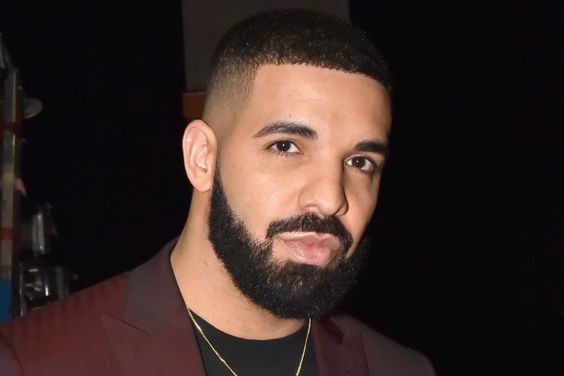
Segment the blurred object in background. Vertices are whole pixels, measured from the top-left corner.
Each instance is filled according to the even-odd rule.
[[[69,295],[73,274],[56,259],[56,242],[58,234],[54,223],[51,204],[46,204],[35,207],[32,212],[26,215],[26,219],[21,221],[21,234],[20,232],[21,246],[20,261],[18,267],[18,312],[20,316],[30,312],[39,307]]]
[[[23,89],[19,70],[13,63],[0,35],[0,120],[1,141],[0,146],[0,193],[1,199],[0,222],[0,322],[22,315],[38,307],[68,295],[69,291],[70,274],[65,267],[56,262],[54,255],[54,241],[57,235],[52,216],[52,209],[49,204],[33,207],[32,200],[28,197],[21,175],[21,153],[23,121],[39,114],[43,108],[42,101],[27,97]],[[32,206],[32,210],[25,209]]]
[[[18,69],[14,66],[1,38],[0,41],[0,72],[1,104],[0,108],[1,114],[0,119],[1,141],[0,146],[1,170],[0,187],[1,191],[0,230],[0,299],[0,320],[6,320],[12,317],[17,311],[17,284],[14,280],[18,256],[17,242],[15,230],[18,226],[20,193],[16,186],[23,186],[20,180],[19,167],[21,144],[20,136],[23,117],[24,97]]]

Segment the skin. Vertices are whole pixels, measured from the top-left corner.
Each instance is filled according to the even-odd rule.
[[[236,288],[216,255],[208,238],[207,222],[214,174],[219,167],[226,197],[232,208],[256,240],[264,240],[267,227],[272,221],[310,212],[322,217],[334,214],[352,235],[353,243],[344,257],[352,256],[376,206],[382,166],[386,156],[377,146],[386,146],[391,123],[390,98],[385,88],[375,80],[363,75],[304,65],[263,65],[257,72],[249,96],[236,114],[226,112],[225,119],[216,114],[217,125],[197,120],[188,125],[183,138],[184,163],[188,178],[194,187],[187,223],[171,256],[173,270],[186,305],[218,329],[235,336],[251,339],[265,339],[282,337],[296,331],[304,320],[280,318],[253,303]],[[291,260],[304,263],[279,237],[273,241],[274,258],[280,261]],[[292,233],[284,235],[290,237],[304,235]],[[289,125],[301,132],[289,131]],[[318,267],[327,267],[325,261]],[[322,237],[326,234],[313,234]]]

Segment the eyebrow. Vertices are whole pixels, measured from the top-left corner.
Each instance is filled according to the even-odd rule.
[[[359,142],[355,146],[355,150],[360,151],[367,152],[371,152],[381,154],[385,157],[389,155],[389,146],[385,143],[379,140],[368,140]]]
[[[311,139],[315,139],[319,136],[316,131],[310,127],[302,123],[296,122],[278,121],[266,126],[254,135],[255,138],[261,137],[272,134],[289,134],[302,136]]]

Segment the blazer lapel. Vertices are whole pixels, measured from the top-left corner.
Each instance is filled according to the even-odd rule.
[[[184,375],[204,376],[205,374],[197,342],[170,265],[170,252],[175,244],[175,240],[166,246],[150,261],[133,270],[129,277],[129,293],[122,319],[106,316],[102,318],[104,326],[122,373],[126,375],[144,376],[165,375]]]
[[[335,324],[331,319],[324,319],[320,321],[314,321],[312,327],[312,331],[316,357],[317,367],[320,376],[368,376],[368,369],[361,338],[353,337],[345,341],[343,333]]]

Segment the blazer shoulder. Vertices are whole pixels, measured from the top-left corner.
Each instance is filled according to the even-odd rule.
[[[26,374],[29,369],[41,363],[65,364],[69,366],[78,362],[78,358],[89,358],[88,354],[92,353],[96,346],[106,342],[103,325],[102,316],[121,317],[127,300],[128,280],[129,272],[127,272],[75,293],[66,298],[37,309],[30,313],[0,325],[0,360],[13,365],[21,364]]]
[[[4,338],[0,331],[0,370],[2,370],[2,376],[23,376],[22,370],[20,365],[15,355],[13,350]]]
[[[408,376],[431,376],[435,374],[432,364],[426,356],[415,350],[400,344],[388,338],[354,317],[347,315],[338,315],[331,318],[335,325],[342,331],[344,339],[348,337],[360,337],[364,348],[368,366],[371,375]]]

